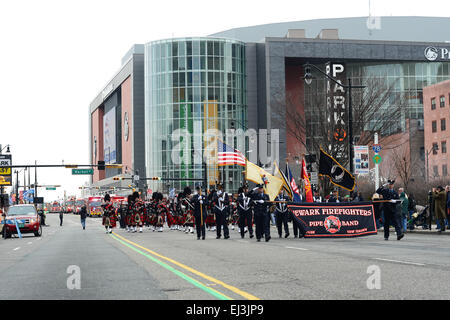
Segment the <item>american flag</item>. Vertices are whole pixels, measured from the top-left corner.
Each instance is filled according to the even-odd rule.
[[[242,153],[235,149],[229,146],[223,142],[221,140],[217,139],[218,143],[218,165],[220,166],[231,165],[237,165],[246,166],[246,159]]]

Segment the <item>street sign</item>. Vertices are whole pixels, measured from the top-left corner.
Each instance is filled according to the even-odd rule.
[[[377,144],[376,144],[372,146],[372,148],[375,153],[379,153],[381,150],[381,145]]]
[[[377,154],[377,156],[376,154],[373,158],[373,162],[376,164],[379,164],[382,160],[381,156]]]
[[[12,164],[11,155],[0,155],[0,186],[11,186],[12,184],[12,176],[11,167],[10,167]]]
[[[94,171],[93,169],[72,169],[72,175],[93,175]]]
[[[56,187],[47,187],[46,190],[56,190]]]

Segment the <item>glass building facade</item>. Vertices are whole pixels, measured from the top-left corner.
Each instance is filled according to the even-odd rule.
[[[148,43],[145,47],[145,117],[147,177],[158,177],[174,179],[170,181],[149,181],[148,186],[154,191],[166,191],[173,187],[178,192],[187,186],[203,185],[203,165],[208,167],[208,184],[212,185],[213,181],[224,182],[226,190],[230,192],[236,191],[241,182],[242,167],[228,166],[224,168],[213,167],[205,158],[205,149],[217,151],[217,146],[213,145],[211,140],[205,140],[204,133],[209,129],[215,129],[224,134],[229,129],[245,129],[247,116],[245,65],[245,44],[237,40],[209,38],[191,38],[160,40]]]
[[[345,62],[346,70],[346,78],[352,78],[352,85],[365,85],[368,79],[381,79],[388,87],[393,83],[392,99],[388,99],[383,103],[383,108],[392,108],[394,103],[398,103],[394,96],[401,96],[406,107],[404,113],[400,119],[396,119],[388,120],[393,123],[381,134],[386,135],[404,131],[406,123],[404,119],[423,119],[423,87],[431,85],[446,80],[450,78],[450,62],[394,62],[390,63],[366,62]],[[309,86],[305,86],[305,106],[307,129],[308,134],[316,135],[320,132],[319,127],[325,121],[325,115],[314,112],[316,103],[325,103],[326,95],[326,81],[323,76],[313,70],[314,83]],[[352,94],[353,98],[353,106],[362,102],[357,99],[363,99],[364,93],[358,95],[358,89],[354,89]],[[316,64],[323,70],[325,70],[325,65]],[[306,138],[308,147],[312,148],[311,143]],[[376,90],[373,88],[367,88],[363,90]]]

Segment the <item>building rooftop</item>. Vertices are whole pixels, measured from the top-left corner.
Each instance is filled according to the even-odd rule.
[[[289,30],[298,30],[305,29],[305,38],[317,38],[324,29],[338,29],[338,33],[339,39],[362,40],[399,41],[422,42],[450,42],[450,18],[442,17],[390,17],[360,17],[325,19],[285,22],[230,29],[225,31],[209,35],[216,37],[224,37],[238,40],[246,42],[261,42],[267,37],[286,37]]]

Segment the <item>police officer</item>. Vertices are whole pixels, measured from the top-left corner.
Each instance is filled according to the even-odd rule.
[[[398,193],[394,190],[394,186],[395,180],[389,179],[387,184],[384,185],[375,192],[383,196],[383,200],[391,200],[388,202],[384,203],[383,209],[384,213],[384,239],[388,241],[389,235],[389,228],[391,224],[394,226],[397,234],[397,240],[401,240],[404,236],[397,217],[397,203],[400,203]]]
[[[206,196],[202,194],[201,186],[197,186],[196,191],[197,189],[197,193],[192,199],[192,203],[194,206],[194,215],[197,234],[197,240],[200,240],[200,236],[205,241],[205,230],[206,232],[205,224],[207,216],[207,209],[208,201]]]
[[[288,197],[285,194],[283,189],[278,196],[275,199],[276,202],[280,202],[275,204],[275,210],[276,224],[278,231],[279,236],[281,239],[282,235],[282,226],[284,226],[285,234],[285,238],[289,238],[288,217],[289,212],[287,206],[287,201],[289,201]]]
[[[270,200],[268,196],[264,192],[264,184],[258,184],[256,192],[252,191],[252,198],[254,214],[257,241],[260,242],[264,233],[265,236],[265,241],[267,242],[271,239],[270,234],[270,214],[268,208],[270,204]]]
[[[223,191],[223,186],[219,184],[218,189],[212,196],[212,201],[214,205],[214,211],[216,218],[217,235],[216,239],[221,239],[221,230],[223,227],[224,234],[224,238],[227,239],[229,238],[229,232],[227,222],[229,211],[229,198],[227,193]]]
[[[239,193],[237,201],[238,203],[239,226],[240,230],[241,238],[244,238],[245,233],[245,229],[247,226],[250,236],[250,238],[254,238],[252,224],[253,226],[253,218],[251,204],[251,199],[248,193],[248,188],[245,184],[243,187],[239,188],[238,193]]]

